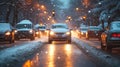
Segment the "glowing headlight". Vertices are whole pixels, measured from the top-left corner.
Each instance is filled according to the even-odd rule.
[[[36,34],[39,34],[39,32],[36,32]]]
[[[28,31],[31,33],[33,33],[33,30]]]
[[[6,32],[5,35],[10,35],[11,33],[10,32]]]
[[[16,30],[13,32],[17,33],[19,31]]]
[[[83,35],[83,32],[80,33]]]
[[[70,35],[70,32],[65,33],[68,35]]]
[[[54,35],[55,33],[51,31],[50,34],[50,35]]]

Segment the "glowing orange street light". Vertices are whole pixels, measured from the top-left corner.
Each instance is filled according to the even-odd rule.
[[[43,5],[41,5],[41,9],[44,10],[46,10],[46,7]]]
[[[85,21],[86,20],[86,16],[83,16],[83,20]]]

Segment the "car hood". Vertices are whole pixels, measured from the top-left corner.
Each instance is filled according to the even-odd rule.
[[[57,29],[52,29],[50,30],[56,33],[65,33],[69,31],[69,29],[59,28],[55,28]]]
[[[17,29],[17,31],[28,31],[32,29],[30,29]]]

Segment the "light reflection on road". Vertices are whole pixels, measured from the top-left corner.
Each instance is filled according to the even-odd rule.
[[[55,66],[54,61],[54,55],[55,49],[55,45],[50,44],[52,45],[49,46],[49,50],[47,51],[49,51],[48,56],[49,54],[48,59],[49,63],[48,61],[48,67],[55,67],[54,64]]]
[[[64,45],[61,50],[62,50],[63,53],[65,53],[66,57],[61,56],[57,55],[58,56],[55,55],[56,49],[57,49],[55,44],[50,44],[48,47],[48,52],[49,53],[45,54],[49,56],[46,56],[46,61],[48,61],[44,63],[47,63],[47,66],[45,65],[47,67],[55,67],[56,65],[56,61],[66,60],[64,61],[65,63],[65,67],[72,67],[72,62],[70,61],[72,61],[71,57],[72,51],[72,45],[68,44],[62,44]],[[39,53],[37,53],[34,58],[30,60],[30,59],[26,61],[23,65],[23,67],[40,67],[40,64],[39,66],[41,60],[40,59]]]
[[[30,60],[30,59],[26,61],[23,65],[23,67],[38,67],[39,65],[39,54],[38,52],[32,60]]]

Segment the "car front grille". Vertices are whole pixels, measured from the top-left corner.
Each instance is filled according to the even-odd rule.
[[[54,33],[57,35],[64,35],[64,33]]]
[[[29,33],[29,31],[18,31],[19,34]]]

